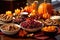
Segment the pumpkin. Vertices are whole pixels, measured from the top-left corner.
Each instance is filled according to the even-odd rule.
[[[38,8],[38,12],[40,15],[48,12],[48,13],[52,15],[54,7],[53,9],[53,6],[49,3],[43,2],[45,3],[41,3]]]
[[[46,19],[50,18],[51,15],[47,13],[45,13],[44,15],[43,13],[43,18]]]

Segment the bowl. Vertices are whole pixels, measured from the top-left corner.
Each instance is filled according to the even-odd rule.
[[[29,29],[23,27],[21,28],[29,32],[35,32],[41,29],[41,27],[37,28]]]
[[[60,16],[53,16],[49,18],[56,21],[57,21],[60,26]]]
[[[55,26],[59,25],[59,24],[56,20],[50,19],[46,19],[43,23],[46,25],[55,25]]]
[[[36,28],[26,28],[20,25],[22,24],[19,25],[23,28],[21,29],[23,29],[29,32],[35,32],[41,29],[44,25],[41,21],[35,21],[41,23],[41,26]]]
[[[5,14],[1,14],[0,16],[0,20],[4,22],[11,22],[12,20],[12,16],[8,16]]]
[[[51,16],[50,19],[60,19],[60,16]]]
[[[20,15],[28,15],[28,12],[21,12]]]
[[[52,37],[56,36],[56,35],[58,31],[58,27],[56,27],[54,31],[50,30],[51,28],[50,29],[40,30],[46,35]],[[51,31],[46,31],[49,30]],[[52,26],[51,25],[51,27],[52,27]]]
[[[17,33],[20,29],[21,27],[19,25],[11,23],[7,24],[2,25],[0,29],[2,33],[9,35],[13,35]]]
[[[28,12],[22,12],[20,13],[21,17],[26,18],[28,17]]]
[[[44,31],[43,33],[48,36],[53,37],[57,35],[58,30],[54,31],[56,32],[46,32]]]

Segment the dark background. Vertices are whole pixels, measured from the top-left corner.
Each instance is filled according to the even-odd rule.
[[[0,15],[1,13],[5,13],[6,11],[11,10],[13,13],[15,9],[19,8],[20,9],[20,7],[25,7],[26,5],[27,1],[28,3],[33,2],[34,0],[0,0]],[[58,2],[57,1],[52,3],[55,9],[60,11],[60,2]],[[40,2],[43,2],[43,0],[38,0],[39,4],[40,4]],[[47,0],[47,2],[50,2],[51,3],[51,0]],[[57,2],[57,3],[56,2]],[[55,4],[54,3],[55,3]]]
[[[28,1],[24,0],[11,0],[13,1],[9,0],[0,0],[0,15],[2,13],[6,13],[4,12],[10,10],[14,12],[15,9],[26,6],[26,2]]]

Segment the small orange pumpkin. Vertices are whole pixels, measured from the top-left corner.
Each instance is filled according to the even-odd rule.
[[[51,15],[47,13],[45,13],[44,15],[43,13],[43,18],[46,19],[50,18]]]

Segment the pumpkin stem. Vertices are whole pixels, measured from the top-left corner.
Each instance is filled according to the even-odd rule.
[[[46,1],[48,0],[44,0],[44,3],[48,2]]]

